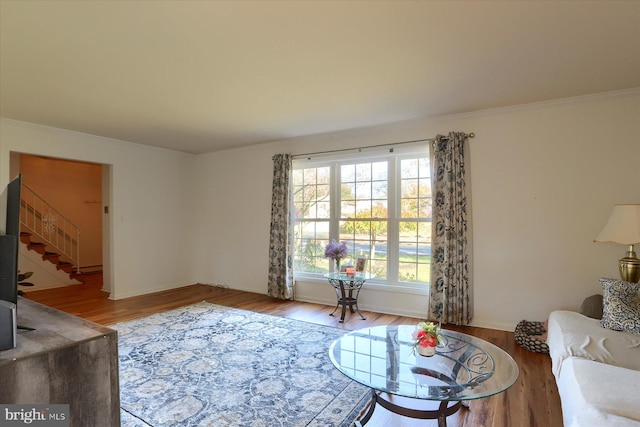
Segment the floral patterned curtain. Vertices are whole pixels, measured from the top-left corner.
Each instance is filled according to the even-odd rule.
[[[452,132],[446,137],[438,134],[433,144],[431,152],[432,176],[432,191],[434,195],[432,221],[432,251],[430,285],[429,318],[444,323],[463,325],[470,323],[473,313],[473,302],[469,259],[471,247],[467,234],[468,226],[468,212],[464,149],[467,135],[463,133]]]
[[[289,190],[292,162],[292,156],[288,154],[275,154],[273,158],[274,165],[272,195],[271,219],[270,234],[268,295],[279,299],[293,299],[293,283],[292,248],[293,240],[289,223]]]

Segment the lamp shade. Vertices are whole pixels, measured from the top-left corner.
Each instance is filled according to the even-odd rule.
[[[640,204],[620,204],[615,205],[608,221],[596,238],[594,242],[609,242],[627,245],[632,245],[640,242]]]

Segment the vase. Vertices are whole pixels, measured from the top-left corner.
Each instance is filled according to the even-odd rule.
[[[335,272],[338,273],[340,272],[340,259],[336,259],[335,262],[336,268]]]
[[[429,357],[435,355],[436,351],[436,346],[429,346],[423,347],[419,345],[418,344],[417,349],[418,353],[423,356]]]

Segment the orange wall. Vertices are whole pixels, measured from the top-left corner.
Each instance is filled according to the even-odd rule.
[[[40,157],[23,154],[20,156],[19,167],[23,177],[23,183],[47,201],[71,221],[80,227],[80,267],[102,265],[102,166],[98,164]]]

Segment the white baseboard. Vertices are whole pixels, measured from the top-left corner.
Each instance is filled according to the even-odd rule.
[[[146,295],[169,290],[174,289],[178,289],[184,287],[193,285],[195,283],[187,283],[189,284],[184,284],[172,286],[168,286],[160,288],[139,288],[128,292],[120,293],[115,292],[111,292],[109,299],[114,300],[118,300],[137,296]]]

